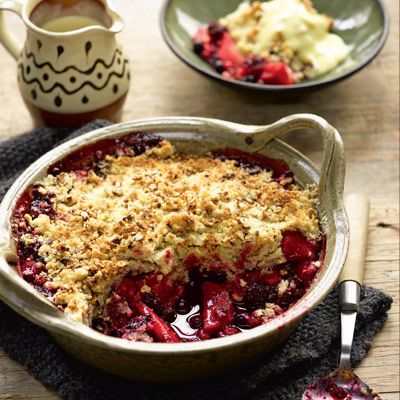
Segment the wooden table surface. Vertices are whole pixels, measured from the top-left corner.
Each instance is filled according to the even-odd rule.
[[[395,299],[386,325],[375,341],[372,349],[357,371],[359,375],[377,389],[385,400],[399,400],[399,208],[398,165],[399,91],[399,44],[398,40],[399,10],[398,0],[387,0],[391,21],[390,35],[385,47],[377,59],[364,70],[346,81],[329,88],[309,94],[280,96],[245,92],[222,86],[199,75],[184,65],[171,53],[162,40],[158,26],[158,16],[162,0],[115,0],[115,4],[126,20],[126,27],[119,37],[132,61],[133,79],[122,120],[157,116],[182,115],[212,117],[253,124],[265,124],[292,113],[308,112],[317,114],[325,118],[339,130],[344,140],[347,158],[346,192],[360,192],[369,196],[371,201],[371,212],[365,283],[383,290]],[[19,96],[16,81],[16,65],[4,49],[0,47],[0,73],[1,79],[0,102],[0,139],[19,134],[31,128],[31,120]],[[58,399],[57,395],[47,390],[27,373],[22,366],[11,360],[0,350],[0,399]],[[318,160],[320,143],[306,133],[287,136],[287,140],[313,159]],[[11,16],[9,22],[22,39],[24,30],[17,17]]]

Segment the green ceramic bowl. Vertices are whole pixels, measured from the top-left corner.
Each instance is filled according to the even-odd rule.
[[[335,22],[335,33],[342,37],[345,42],[351,49],[350,55],[346,61],[328,73],[315,79],[308,79],[296,84],[286,86],[278,85],[266,85],[225,79],[217,73],[204,61],[192,51],[191,38],[200,26],[225,15],[233,11],[242,0],[203,0],[199,1],[187,0],[166,0],[161,12],[161,31],[166,42],[173,52],[183,61],[198,72],[222,82],[241,87],[267,91],[288,91],[325,86],[337,82],[350,76],[363,68],[376,57],[386,41],[388,30],[388,14],[382,0],[335,0],[314,0],[313,2],[317,10],[334,18]]]

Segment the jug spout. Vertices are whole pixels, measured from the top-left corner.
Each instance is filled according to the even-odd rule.
[[[111,21],[111,25],[108,29],[109,32],[115,34],[120,32],[124,27],[124,22],[122,18],[119,13],[115,10],[111,0],[102,0],[103,3],[105,7],[107,13]]]

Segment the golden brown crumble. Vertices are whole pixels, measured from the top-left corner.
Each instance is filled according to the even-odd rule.
[[[106,156],[107,175],[98,175],[92,170],[84,177],[79,177],[73,172],[48,175],[39,182],[42,191],[54,194],[53,200],[57,218],[53,219],[43,214],[36,218],[26,215],[25,219],[35,230],[35,239],[40,241],[39,255],[44,259],[48,275],[46,286],[54,291],[52,301],[74,319],[88,323],[105,301],[114,284],[130,271],[136,273],[157,272],[184,279],[188,277],[183,261],[189,254],[195,254],[204,266],[229,265],[232,271],[246,245],[249,250],[245,265],[247,269],[259,268],[264,270],[285,261],[280,246],[283,231],[298,230],[309,239],[315,239],[320,233],[315,205],[317,193],[315,188],[303,189],[295,185],[284,187],[273,180],[270,172],[263,170],[258,175],[251,175],[243,168],[235,166],[235,161],[215,159],[211,157],[175,153],[171,143],[163,140],[160,145],[137,157]],[[25,244],[34,238],[28,232],[20,238]],[[287,281],[283,280],[279,290],[284,292]]]

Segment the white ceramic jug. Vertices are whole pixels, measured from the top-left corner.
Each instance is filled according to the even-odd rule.
[[[129,64],[116,40],[116,34],[123,29],[123,21],[107,0],[28,0],[23,4],[13,0],[0,0],[0,40],[18,64],[18,83],[21,94],[37,125],[78,126],[95,118],[105,118],[116,122],[120,119],[122,108],[129,86],[130,77]],[[4,23],[3,10],[13,11],[21,17],[27,29],[26,41],[22,46]]]

